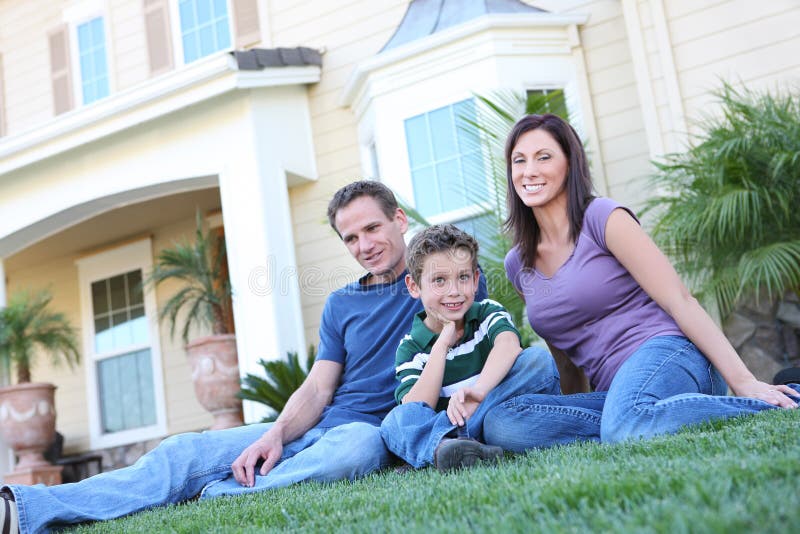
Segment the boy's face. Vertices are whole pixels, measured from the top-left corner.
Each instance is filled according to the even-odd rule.
[[[435,253],[427,257],[424,262],[419,284],[408,274],[406,281],[410,294],[415,298],[420,298],[427,315],[425,323],[433,332],[440,332],[444,321],[454,321],[457,327],[462,328],[464,315],[473,303],[479,280],[479,272],[473,268],[473,261],[469,252],[463,249],[452,251]]]

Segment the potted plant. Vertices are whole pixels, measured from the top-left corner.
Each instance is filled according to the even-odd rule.
[[[192,376],[197,399],[203,407],[212,413],[215,419],[210,429],[222,429],[242,425],[241,402],[236,395],[240,389],[239,369],[230,302],[231,290],[228,278],[224,237],[213,230],[204,233],[202,217],[198,211],[194,242],[183,241],[163,250],[157,255],[155,267],[144,283],[154,287],[168,280],[175,280],[184,284],[167,302],[160,313],[161,320],[168,320],[173,337],[177,326],[182,323],[182,336],[192,371]],[[210,328],[212,334],[189,340],[191,330]]]
[[[54,440],[55,433],[54,384],[31,382],[31,370],[35,357],[40,353],[50,354],[54,366],[65,362],[71,367],[80,361],[76,332],[63,313],[52,312],[47,308],[53,298],[46,290],[34,294],[23,292],[13,295],[6,307],[0,310],[0,363],[9,377],[13,368],[16,373],[17,384],[0,388],[0,432],[5,442],[13,449],[19,460],[15,468],[17,472],[32,468],[49,465],[42,454]]]

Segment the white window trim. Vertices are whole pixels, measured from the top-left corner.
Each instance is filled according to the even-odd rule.
[[[94,354],[94,324],[92,312],[91,284],[95,281],[104,279],[138,269],[146,276],[152,269],[153,263],[151,238],[146,238],[141,240],[76,260],[79,275],[82,329],[86,376],[90,447],[94,449],[114,447],[164,436],[167,432],[162,360],[156,298],[155,292],[145,290],[143,294],[146,316],[148,320],[150,339],[151,360],[155,401],[156,424],[112,433],[102,433],[102,420],[100,410],[98,382]]]
[[[422,104],[426,109],[408,116],[402,120],[404,151],[407,174],[400,173],[400,176],[406,176],[408,183],[409,198],[405,200],[416,209],[416,202],[408,150],[408,139],[406,135],[405,121],[414,117],[424,114],[468,100],[475,100],[474,94],[470,92],[465,98],[459,98],[431,108],[427,103]],[[477,203],[452,210],[437,213],[433,215],[425,216],[426,220],[432,224],[438,224],[455,223],[485,214],[491,209],[489,203]],[[483,143],[480,147],[481,159],[485,166],[487,161]],[[491,188],[490,177],[487,173],[485,177],[486,186]],[[475,103],[476,119],[478,106],[477,100]],[[380,155],[377,160],[380,169]]]
[[[109,17],[101,2],[94,0],[88,0],[63,11],[63,21],[68,25],[69,37],[69,48],[70,66],[72,73],[72,82],[75,108],[90,106],[113,95],[116,89],[114,81],[115,66],[112,52],[112,44]],[[109,90],[109,95],[87,104],[83,102],[82,77],[80,66],[78,36],[77,27],[98,17],[102,18],[104,27],[105,49]]]
[[[184,54],[180,21],[179,0],[169,0],[169,10],[171,38],[173,43],[173,58],[174,64],[178,67],[191,64],[184,61]],[[228,19],[229,33],[231,41],[231,45],[227,48],[221,49],[206,56],[199,58],[192,63],[218,55],[229,53],[235,49],[236,36],[234,32],[233,21],[233,8],[231,0],[226,0]]]
[[[474,92],[458,92],[425,102],[414,99],[412,104],[404,111],[406,115],[401,121],[399,134],[402,138],[402,162],[398,160],[390,165],[396,172],[381,179],[402,197],[403,201],[416,209],[416,205],[408,151],[408,141],[405,130],[405,120],[475,97]],[[572,80],[566,80],[561,84],[556,83],[538,84],[526,84],[522,92],[530,90],[563,90],[566,106],[574,127],[579,134],[583,135],[582,119],[576,85]],[[425,217],[432,224],[454,223],[487,213],[490,208],[490,203],[473,205]],[[382,168],[380,147],[375,139],[381,126],[370,124],[368,128],[378,130],[369,137],[369,142],[375,143],[379,169]],[[363,158],[369,157],[369,145],[361,144],[362,166],[365,170],[372,166]],[[487,187],[491,187],[489,180],[487,174]],[[480,104],[476,102],[476,112]],[[389,127],[383,124],[383,128]]]

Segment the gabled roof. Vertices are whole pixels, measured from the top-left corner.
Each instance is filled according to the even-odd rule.
[[[393,35],[380,51],[386,51],[487,14],[512,13],[542,13],[547,11],[524,4],[518,0],[411,0],[403,19]]]
[[[260,70],[265,68],[291,66],[322,66],[321,53],[314,49],[306,47],[296,47],[294,48],[275,48],[267,49],[257,48],[246,50],[238,50],[233,52],[239,70]]]

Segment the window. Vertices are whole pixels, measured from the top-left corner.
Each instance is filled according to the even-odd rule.
[[[551,113],[568,120],[569,116],[563,89],[541,89],[537,90],[527,90],[526,95],[529,107],[533,103],[536,107],[536,112],[543,113]]]
[[[98,17],[76,26],[78,60],[80,71],[80,86],[83,104],[88,104],[109,95],[109,83],[104,24],[102,17]]]
[[[97,369],[99,400],[103,433],[115,432],[152,425],[156,423],[149,334],[141,286],[143,272],[139,269],[91,283],[92,303],[92,312],[94,324],[94,353]]]
[[[179,0],[178,8],[180,31],[184,62],[189,63],[218,51],[231,47],[231,34],[227,0]]]
[[[166,432],[165,416],[155,298],[152,292],[142,292],[142,275],[152,268],[152,256],[150,240],[146,239],[78,260],[87,378],[91,448],[111,447],[160,436]]]
[[[475,198],[485,189],[484,166],[479,139],[474,127],[469,125],[469,121],[475,121],[475,104],[471,98],[406,119],[404,123],[410,170],[416,209],[426,217],[456,210],[476,204]]]

